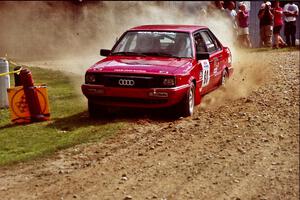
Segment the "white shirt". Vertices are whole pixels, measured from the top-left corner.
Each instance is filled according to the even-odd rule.
[[[295,11],[299,13],[299,10],[297,5],[296,4],[292,4],[288,3],[284,6],[283,12],[288,11],[294,12]],[[296,17],[292,16],[286,17],[284,14],[284,20],[287,22],[296,21]]]
[[[237,14],[235,10],[228,10],[228,12],[229,16],[233,18],[234,19],[235,18]]]
[[[231,19],[233,23],[233,28],[236,29],[237,27],[236,18],[237,14],[235,10],[232,10],[226,9],[227,14],[228,14]]]

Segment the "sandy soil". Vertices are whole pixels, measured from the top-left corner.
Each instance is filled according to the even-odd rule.
[[[128,119],[128,126],[112,137],[98,143],[84,144],[61,151],[47,158],[0,168],[0,199],[160,199],[276,199],[299,199],[299,51],[268,51],[256,53],[246,53],[235,61],[236,70],[233,79],[226,86],[204,97],[202,105],[197,107],[197,111],[193,117],[176,120],[165,120],[144,116]]]

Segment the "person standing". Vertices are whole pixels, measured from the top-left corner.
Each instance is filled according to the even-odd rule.
[[[260,21],[260,46],[263,47],[271,47],[272,45],[272,41],[273,23],[273,17],[274,17],[271,11],[271,3],[269,2],[267,2],[262,4],[258,14],[258,17]]]
[[[233,24],[233,28],[235,29],[237,28],[236,19],[237,14],[235,10],[235,2],[231,1],[229,1],[227,7],[227,9],[226,10],[228,15],[231,19]]]
[[[247,47],[250,48],[252,47],[249,36],[249,12],[246,7],[246,6],[243,2],[239,4],[239,10],[237,14],[238,35],[238,39],[241,46]]]
[[[227,9],[225,10],[229,18],[231,19],[232,23],[232,36],[236,41],[237,35],[237,25],[236,18],[237,14],[235,10],[236,7],[235,2],[231,1],[229,1],[227,7]]]
[[[295,46],[295,42],[296,40],[295,36],[296,32],[296,19],[299,13],[299,11],[298,6],[291,1],[285,5],[283,10],[284,16],[284,23],[285,21],[284,29],[284,33],[286,38],[286,42],[288,46]]]
[[[282,27],[283,23],[283,10],[280,6],[280,5],[279,1],[275,1],[274,10],[273,8],[274,20],[274,27],[273,31],[274,39],[274,48],[277,48],[287,46],[287,45],[283,40],[280,35],[280,31]]]
[[[215,6],[217,9],[224,10],[224,1],[215,1]]]

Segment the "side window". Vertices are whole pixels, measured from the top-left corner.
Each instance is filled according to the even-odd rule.
[[[201,33],[197,33],[194,35],[195,47],[196,45],[196,50],[198,53],[201,52],[207,52],[207,48],[204,40],[200,34]]]
[[[217,48],[215,44],[207,31],[202,31],[204,32],[200,32],[200,33],[203,38],[205,44],[207,48],[208,52],[212,52],[217,50]]]
[[[209,31],[209,34],[211,38],[212,38],[215,45],[218,50],[221,50],[221,45],[217,39],[211,31]]]

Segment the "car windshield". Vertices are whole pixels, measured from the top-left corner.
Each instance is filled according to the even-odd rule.
[[[128,55],[151,56],[173,57],[182,58],[192,58],[192,47],[190,38],[188,33],[176,32],[168,32],[146,31],[128,31],[125,35],[113,50],[112,55]]]

